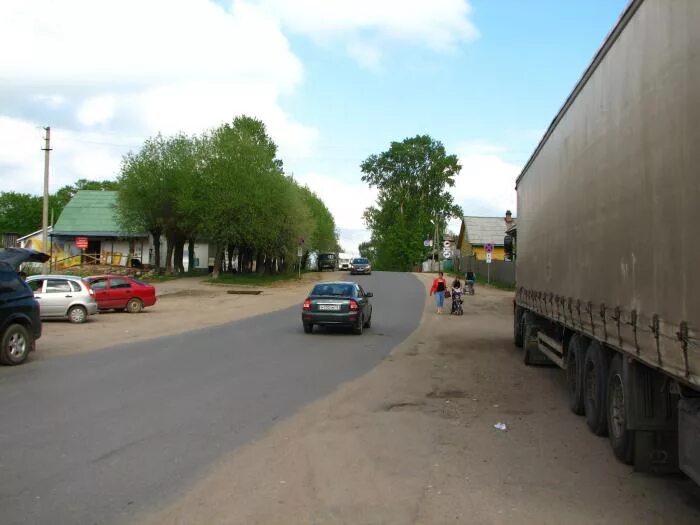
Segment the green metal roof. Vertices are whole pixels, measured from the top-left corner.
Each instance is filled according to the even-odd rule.
[[[139,233],[127,233],[120,227],[116,212],[117,191],[88,190],[81,190],[76,193],[63,210],[53,229],[52,235],[56,236],[65,235],[75,235],[121,237],[143,237],[147,234]]]

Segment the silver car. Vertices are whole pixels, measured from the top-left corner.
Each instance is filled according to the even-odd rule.
[[[27,278],[26,282],[32,290],[40,306],[40,315],[42,319],[53,318],[66,318],[74,323],[82,323],[86,321],[88,316],[97,313],[98,309],[93,290],[80,277],[64,275],[35,275]]]

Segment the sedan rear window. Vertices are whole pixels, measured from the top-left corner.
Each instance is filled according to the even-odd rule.
[[[352,261],[353,264],[369,264],[369,262],[367,258],[357,258]]]
[[[320,296],[337,296],[341,297],[346,296],[354,297],[354,286],[351,284],[334,283],[332,284],[320,284],[315,286],[312,291],[311,295]]]

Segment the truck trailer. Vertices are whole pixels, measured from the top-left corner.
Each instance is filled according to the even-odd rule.
[[[608,437],[615,457],[644,472],[668,472],[680,469],[700,484],[700,181],[700,0],[632,0],[550,125],[517,180],[518,220],[516,250],[516,289],[514,305],[514,341],[527,365],[555,364],[565,370],[570,410],[584,417],[591,432]]]

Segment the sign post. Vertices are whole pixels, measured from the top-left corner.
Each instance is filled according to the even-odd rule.
[[[493,243],[486,243],[484,247],[486,252],[487,274],[487,283],[490,284],[490,266],[492,261]]]
[[[301,260],[303,253],[303,249],[304,239],[300,239],[297,251],[298,261],[298,275],[299,281],[301,278]]]

